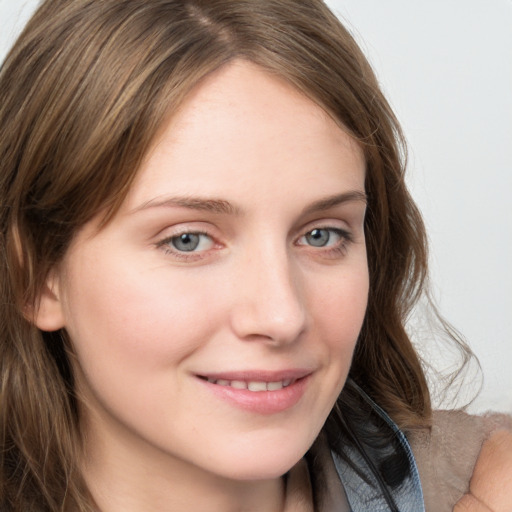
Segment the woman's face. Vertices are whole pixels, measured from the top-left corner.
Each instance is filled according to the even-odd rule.
[[[92,221],[79,232],[50,284],[54,294],[43,298],[37,324],[44,329],[66,328],[76,352],[75,372],[77,385],[86,400],[82,412],[92,461],[127,460],[133,455],[141,465],[154,459],[185,474],[192,468],[232,479],[259,479],[280,476],[302,457],[318,434],[346,379],[367,303],[368,275],[363,225],[365,209],[364,183],[365,163],[360,148],[321,108],[284,82],[241,60],[219,70],[196,87],[158,136],[120,210],[108,225],[97,232],[99,218]]]

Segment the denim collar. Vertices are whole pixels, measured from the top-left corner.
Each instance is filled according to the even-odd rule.
[[[425,512],[424,501],[417,465],[410,445],[405,435],[391,419],[365,392],[358,388],[362,397],[375,414],[381,418],[390,430],[390,434],[397,440],[395,447],[383,446],[376,452],[375,447],[367,446],[361,439],[361,444],[369,456],[379,460],[392,457],[395,450],[402,450],[402,455],[406,456],[409,463],[409,470],[406,477],[396,486],[386,486],[387,491],[392,498],[396,505],[396,511],[403,512]],[[343,486],[352,512],[389,512],[393,510],[388,504],[373,472],[358,449],[348,446],[344,452],[357,468],[361,469],[361,474],[357,473],[352,466],[331,450],[331,455],[339,478]]]

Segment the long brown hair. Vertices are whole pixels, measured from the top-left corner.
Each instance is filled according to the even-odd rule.
[[[0,374],[0,504],[8,510],[91,510],[92,505],[78,470],[81,446],[77,406],[69,360],[72,348],[62,333],[42,333],[29,321],[50,270],[60,261],[76,231],[99,212],[105,212],[105,223],[118,209],[160,125],[201,78],[235,58],[247,59],[288,81],[321,106],[361,144],[367,161],[366,188],[368,199],[366,230],[370,280],[369,305],[349,376],[403,428],[428,425],[431,409],[429,394],[421,364],[404,328],[406,318],[422,291],[426,277],[426,240],[422,220],[404,184],[404,145],[400,128],[365,57],[345,28],[320,0],[45,0],[26,27],[0,70],[0,273]],[[345,407],[342,393],[337,406]]]

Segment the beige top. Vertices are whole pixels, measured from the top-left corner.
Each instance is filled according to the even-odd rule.
[[[469,482],[482,445],[492,432],[501,429],[507,429],[512,430],[512,417],[499,414],[491,414],[480,416],[469,415],[460,411],[436,411],[433,417],[433,429],[409,433],[408,436],[418,467],[424,495],[426,512],[451,512],[455,504],[469,489]]]
[[[451,512],[455,504],[469,489],[469,482],[482,445],[492,432],[501,429],[512,429],[512,416],[493,414],[478,416],[470,415],[461,411],[435,411],[432,428],[407,433],[418,467],[424,495],[426,512]],[[290,472],[287,479],[285,512],[342,512],[349,510],[344,491],[337,474],[328,449],[320,449],[317,456],[321,457],[327,476],[327,496],[323,496],[321,510],[314,511],[311,483],[306,462],[302,460]]]

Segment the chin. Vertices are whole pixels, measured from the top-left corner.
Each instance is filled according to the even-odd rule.
[[[240,447],[224,452],[223,456],[218,458],[215,467],[216,473],[227,478],[240,481],[259,480],[267,480],[281,477],[300,461],[310,447],[314,440],[293,440],[289,434],[287,438],[281,439],[279,443],[256,443],[252,446]]]

